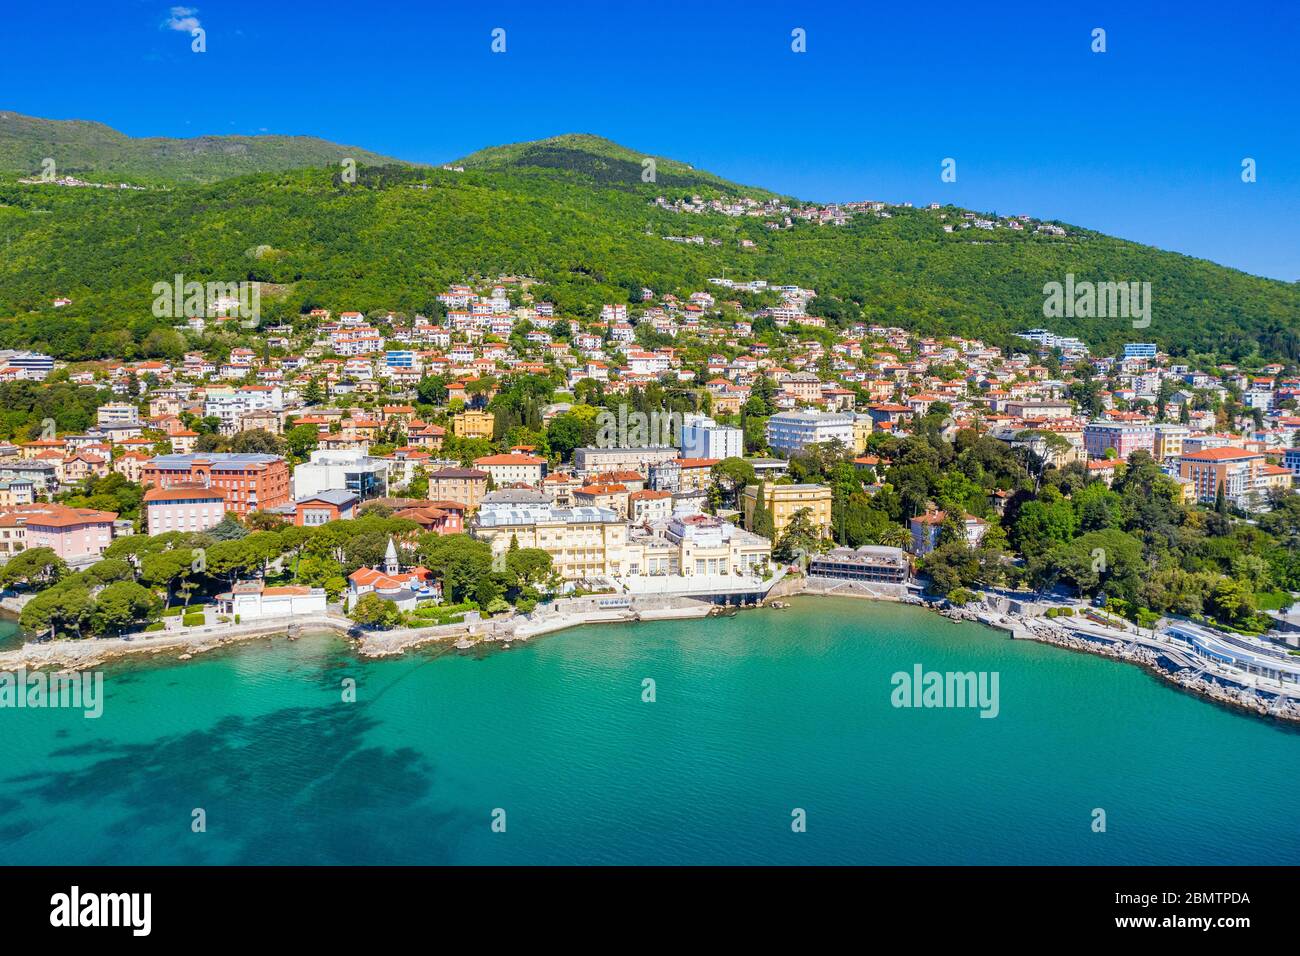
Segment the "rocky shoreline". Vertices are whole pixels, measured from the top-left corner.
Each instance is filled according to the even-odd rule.
[[[1300,722],[1300,702],[1283,695],[1267,696],[1249,688],[1208,679],[1200,672],[1171,665],[1167,658],[1155,649],[1132,642],[1120,643],[1127,635],[1117,630],[1114,642],[1088,639],[1040,618],[1021,618],[1017,621],[1019,632],[1012,635],[1017,638],[1033,640],[1070,650],[1106,657],[1135,664],[1189,692],[1209,698],[1218,703],[1242,709],[1263,717]],[[991,623],[973,612],[950,609],[940,612],[953,619],[974,620],[996,627],[1001,625]]]

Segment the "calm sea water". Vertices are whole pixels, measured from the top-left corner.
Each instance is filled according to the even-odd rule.
[[[363,664],[336,638],[262,642],[176,664],[122,663],[107,670],[105,713],[95,721],[74,712],[0,710],[0,861],[61,864],[198,863],[1299,863],[1300,831],[1295,825],[1295,783],[1300,777],[1300,734],[1185,695],[1133,666],[1025,642],[912,608],[848,600],[799,599],[792,610],[761,610],[723,619],[581,628],[488,654],[434,651]],[[1001,714],[982,720],[974,709],[894,709],[890,676],[920,663],[928,670],[998,671]],[[806,811],[807,832],[791,831],[794,808]],[[1106,812],[1106,833],[1092,832],[1093,808]],[[206,833],[191,832],[194,809],[206,812]],[[655,680],[656,702],[642,702],[643,679]],[[342,701],[345,679],[356,680],[356,703]],[[505,833],[492,832],[492,814],[505,810]]]

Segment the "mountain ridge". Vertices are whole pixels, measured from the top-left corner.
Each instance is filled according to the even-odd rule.
[[[0,170],[25,175],[38,174],[46,157],[54,160],[56,175],[115,177],[132,183],[210,183],[240,175],[325,165],[349,158],[366,165],[418,165],[353,146],[342,145],[314,136],[269,134],[257,135],[204,135],[188,138],[160,137],[132,137],[96,120],[52,120],[29,116],[10,110],[0,110]]]
[[[1239,357],[1250,352],[1300,359],[1300,287],[1070,225],[1063,237],[1024,230],[963,228],[966,211],[889,206],[885,216],[862,212],[837,225],[772,222],[782,215],[739,216],[658,206],[657,197],[700,193],[763,198],[767,191],[739,185],[673,160],[647,156],[591,133],[565,135],[478,150],[454,165],[419,166],[398,162],[359,166],[355,183],[324,163],[149,190],[73,189],[0,181],[0,347],[40,346],[61,357],[107,357],[132,348],[157,324],[148,314],[151,284],[180,272],[204,281],[256,280],[265,284],[264,311],[275,321],[289,320],[308,307],[434,313],[433,289],[474,275],[532,275],[563,314],[591,318],[603,301],[639,302],[641,287],[688,296],[717,276],[800,284],[820,292],[816,307],[833,326],[862,321],[926,331],[1004,339],[1014,331],[1043,326],[1106,349],[1140,337],[1173,349]],[[1043,318],[1044,285],[1069,275],[1100,281],[1150,281],[1155,291],[1154,322],[1142,332],[1123,319]],[[643,181],[646,158],[656,158],[654,182]],[[53,310],[55,297],[73,298],[73,305]]]

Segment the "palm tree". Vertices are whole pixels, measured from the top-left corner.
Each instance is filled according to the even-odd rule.
[[[879,534],[881,546],[904,548],[911,542],[911,536],[908,530],[900,525],[891,523]]]

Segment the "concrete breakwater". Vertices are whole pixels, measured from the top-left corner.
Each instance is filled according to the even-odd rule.
[[[1300,701],[1295,696],[1297,689],[1259,688],[1227,671],[1211,669],[1174,646],[1161,646],[1132,633],[1115,630],[1110,634],[1099,633],[1101,629],[1084,631],[1078,626],[1068,628],[1042,619],[1028,619],[1023,637],[1065,648],[1112,658],[1135,664],[1186,690],[1212,699],[1219,703],[1243,709],[1261,716],[1300,722]]]

